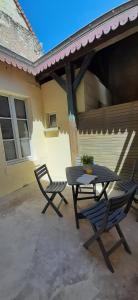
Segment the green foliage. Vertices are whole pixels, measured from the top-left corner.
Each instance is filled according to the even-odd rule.
[[[81,157],[81,163],[82,161],[83,165],[88,165],[93,164],[94,160],[94,157],[93,156],[89,156],[85,154]]]

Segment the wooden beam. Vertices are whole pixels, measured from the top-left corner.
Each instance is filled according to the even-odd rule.
[[[66,91],[67,91],[66,86],[66,82],[63,78],[59,76],[54,72],[50,73],[50,75],[60,86],[62,88]]]
[[[84,58],[80,68],[79,72],[74,81],[73,86],[75,92],[78,87],[81,81],[91,62],[93,57],[94,57],[95,53],[94,51],[89,53],[84,57]]]
[[[62,61],[60,61],[53,66],[50,67],[46,70],[37,75],[36,76],[36,80],[41,84],[43,84],[45,82],[46,78],[51,76],[51,73],[55,73],[57,71],[62,68],[65,68],[66,63],[69,61],[70,63],[74,63],[75,61],[76,60],[80,58],[81,57],[83,57],[88,54],[91,54],[92,50],[92,46],[90,44],[89,47],[89,49],[86,48],[82,48],[81,51],[77,51],[76,53],[72,54],[68,57],[67,57]],[[91,47],[90,49],[90,45]]]
[[[76,103],[75,94],[73,88],[73,84],[74,74],[72,66],[70,62],[67,62],[65,67],[66,75],[67,96],[68,108],[69,127],[69,133],[70,145],[71,153],[72,165],[76,164],[75,163],[76,157],[78,154],[78,148],[77,131],[76,108]]]
[[[65,68],[66,74],[66,78],[67,94],[68,106],[68,110],[69,116],[75,116],[76,110],[75,112],[74,99],[73,84],[73,69],[70,63],[71,62],[67,62]]]

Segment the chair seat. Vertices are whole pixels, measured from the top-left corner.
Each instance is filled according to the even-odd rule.
[[[50,193],[57,192],[55,193],[61,192],[65,189],[67,182],[51,182],[45,190],[46,193]]]
[[[119,222],[126,217],[126,214],[125,214],[123,209],[121,208],[118,209],[111,213],[110,214],[108,217],[108,222],[107,220],[106,228],[103,228],[103,225],[105,220],[105,216],[107,209],[107,202],[104,200],[103,200],[99,202],[99,203],[92,207],[87,209],[85,209],[80,213],[85,216],[84,217],[90,221],[90,223],[95,225],[97,229],[97,230],[104,229],[104,231],[111,229],[114,226]]]

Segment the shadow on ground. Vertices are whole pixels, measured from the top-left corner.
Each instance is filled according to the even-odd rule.
[[[106,267],[96,242],[88,253],[83,247],[83,243],[91,234],[91,229],[85,220],[81,221],[80,230],[76,230],[75,226],[71,190],[67,188],[65,194],[69,202],[69,206],[63,205],[61,208],[64,218],[57,217],[54,211],[49,208],[46,215],[40,213],[45,203],[35,183],[22,189],[3,199],[0,212],[0,299],[5,300],[98,300],[124,300],[137,299],[138,289],[138,238],[136,234],[138,225],[135,221],[135,216],[132,210],[128,217],[122,224],[123,229],[133,253],[130,257],[121,246],[111,257],[112,262],[115,269],[115,273],[111,274]],[[108,248],[112,241],[117,238],[116,234],[113,230],[110,234],[105,234],[103,239]]]

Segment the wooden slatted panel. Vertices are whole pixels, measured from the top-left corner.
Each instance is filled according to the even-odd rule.
[[[95,162],[99,164],[104,165],[119,173],[124,178],[128,178],[131,172],[134,159],[138,159],[138,101],[134,101],[136,102],[131,102],[114,106],[106,107],[96,110],[91,111],[84,113],[78,114],[79,131],[78,135],[79,155],[83,155],[85,153],[94,156]]]

